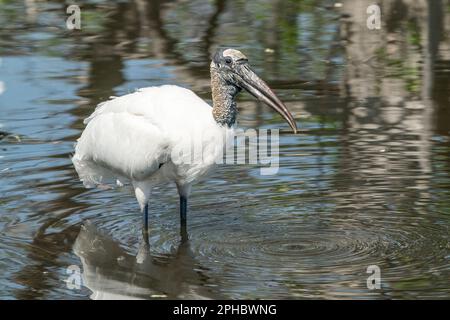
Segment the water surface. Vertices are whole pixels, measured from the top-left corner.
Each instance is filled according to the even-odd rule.
[[[0,258],[0,299],[205,298],[361,298],[380,299],[403,298],[450,298],[450,256],[449,231],[450,213],[450,2],[383,1],[382,30],[368,30],[365,24],[368,1],[342,1],[342,8],[334,7],[334,1],[257,1],[215,2],[189,1],[83,1],[82,30],[69,31],[65,27],[65,6],[57,1],[37,2],[0,1]],[[84,126],[82,122],[100,102],[113,95],[123,95],[141,87],[171,83],[190,88],[210,103],[209,57],[218,45],[237,47],[248,55],[251,65],[271,85],[294,114],[301,132],[294,136],[280,117],[245,93],[239,98],[239,125],[244,128],[281,128],[279,174],[261,177],[259,165],[223,165],[193,189],[188,215],[189,242],[181,245],[178,230],[178,198],[174,186],[158,187],[151,200],[150,250],[141,243],[141,218],[136,201],[130,189],[86,190],[79,181],[70,160],[74,144]],[[382,285],[380,290],[368,290],[366,269],[372,264],[381,268]],[[82,287],[70,289],[68,267],[83,272]]]

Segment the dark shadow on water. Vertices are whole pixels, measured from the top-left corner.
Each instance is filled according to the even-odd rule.
[[[221,297],[208,283],[212,281],[206,274],[207,270],[198,263],[188,241],[181,242],[172,253],[162,254],[155,254],[151,252],[150,247],[145,241],[142,242],[136,255],[128,253],[118,242],[88,221],[81,229],[74,245],[74,252],[82,261],[83,279],[84,285],[92,291],[91,299],[145,299],[160,298],[183,299],[216,299]]]
[[[60,268],[67,268],[59,257],[72,251],[72,244],[80,229],[79,225],[73,225],[61,232],[49,234],[38,234],[27,247],[27,254],[24,258],[28,261],[32,261],[32,263],[28,263],[13,276],[13,280],[21,286],[19,290],[15,290],[14,294],[15,298],[22,300],[39,299],[45,299],[47,292],[60,289],[65,287],[62,282],[58,279],[59,275],[50,271]],[[61,284],[57,288],[55,284]]]

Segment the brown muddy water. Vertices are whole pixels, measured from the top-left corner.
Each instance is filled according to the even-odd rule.
[[[67,30],[64,1],[0,1],[0,299],[205,298],[363,298],[376,299],[421,298],[450,298],[450,99],[450,1],[382,1],[381,30],[369,30],[366,25],[368,1],[307,1],[91,1],[78,1],[82,14],[81,30]],[[128,188],[109,190],[84,190],[70,161],[74,143],[84,127],[82,122],[98,103],[113,95],[127,94],[140,87],[171,83],[190,88],[210,103],[209,57],[218,45],[236,47],[247,54],[251,65],[275,90],[295,116],[301,132],[294,136],[280,117],[245,93],[239,99],[239,125],[244,128],[282,128],[280,140],[280,169],[277,175],[261,176],[258,165],[220,165],[211,176],[194,187],[188,214],[189,242],[180,245],[177,195],[174,186],[158,187],[151,200],[150,253],[141,244],[141,218],[135,198]],[[381,288],[370,290],[367,285],[367,267],[375,265],[381,269]]]

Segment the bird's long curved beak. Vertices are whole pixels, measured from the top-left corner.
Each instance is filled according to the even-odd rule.
[[[248,65],[242,65],[237,74],[240,78],[239,85],[259,100],[263,102],[272,108],[280,114],[288,123],[295,133],[297,133],[297,128],[296,123],[292,115],[284,104],[275,94],[266,83],[253,72]]]

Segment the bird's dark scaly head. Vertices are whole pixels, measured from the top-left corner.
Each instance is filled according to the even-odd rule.
[[[286,107],[265,82],[260,78],[256,74],[250,67],[246,55],[235,49],[218,49],[212,58],[211,69],[217,72],[222,81],[228,85],[232,85],[239,89],[244,89],[258,99],[272,108],[282,116],[289,123],[295,134],[297,131],[297,127],[292,115]]]

